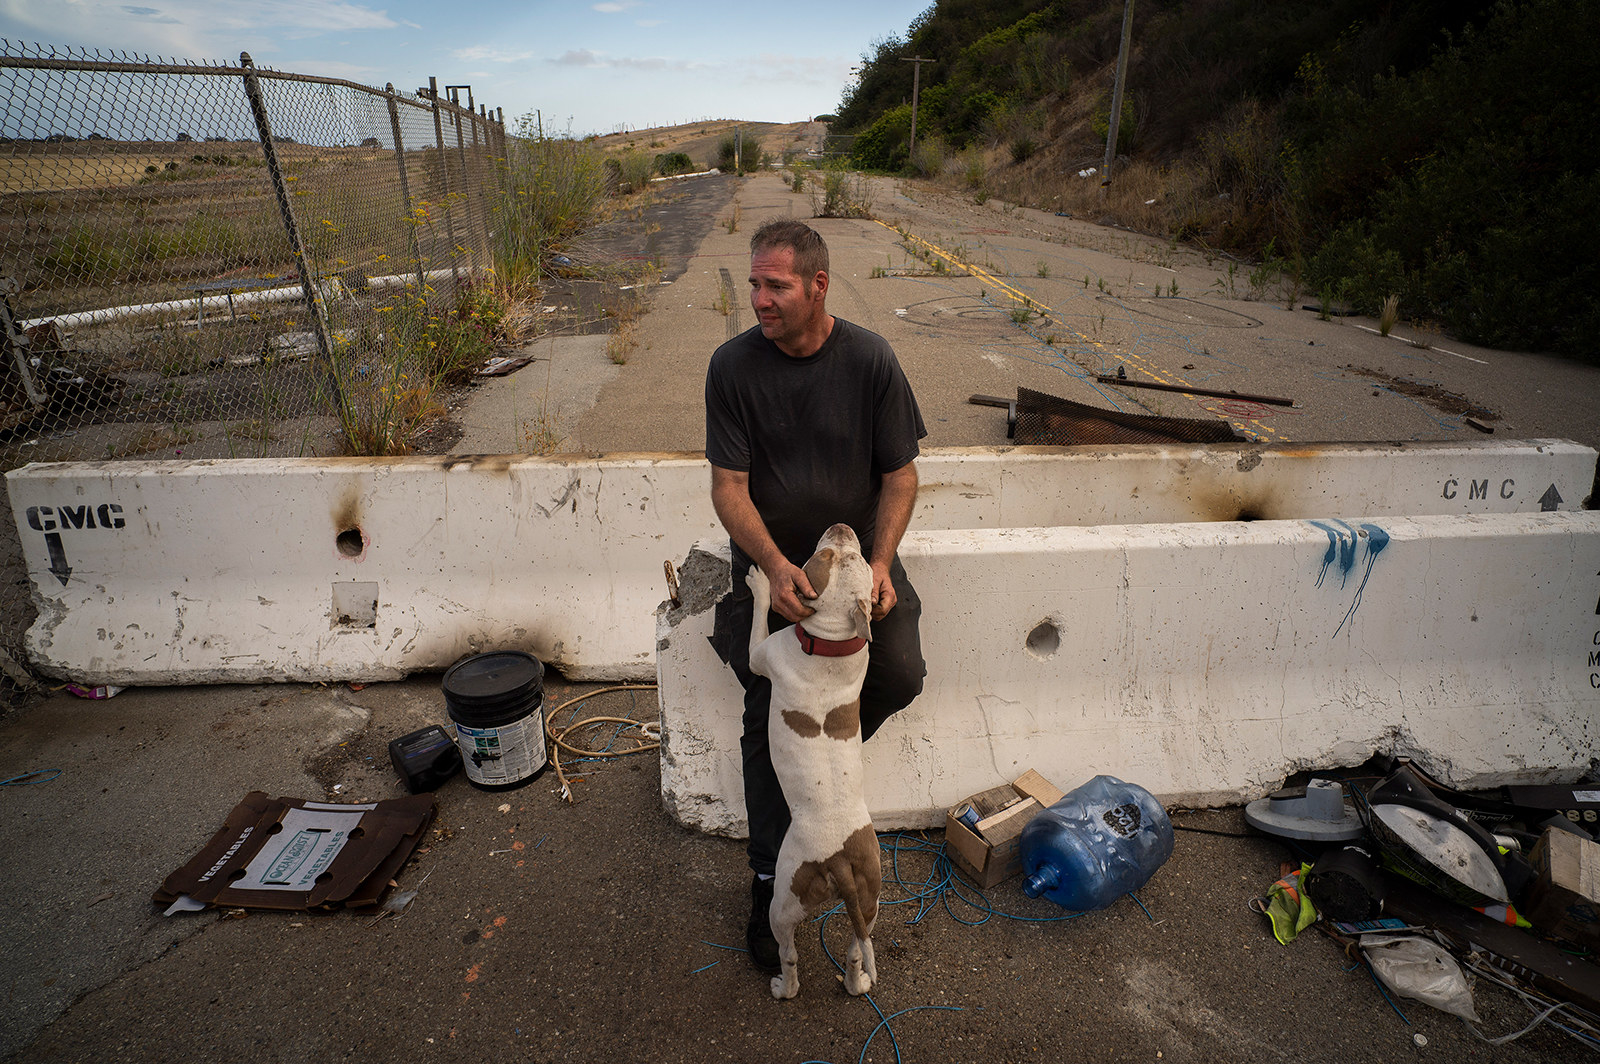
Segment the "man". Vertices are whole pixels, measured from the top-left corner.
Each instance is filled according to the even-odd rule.
[[[821,236],[802,222],[781,219],[761,226],[751,239],[751,303],[760,324],[720,346],[711,358],[706,381],[707,441],[714,508],[732,540],[733,593],[717,608],[719,643],[745,690],[742,747],[753,904],[746,938],[754,964],[769,974],[780,970],[777,949],[768,922],[776,858],[789,822],[789,810],[772,767],[767,740],[770,682],[749,672],[748,657],[753,605],[744,577],[752,563],[759,566],[771,583],[773,627],[801,621],[812,612],[804,602],[816,594],[801,568],[823,531],[837,521],[854,528],[873,571],[872,638],[868,671],[861,695],[862,740],[920,693],[925,672],[918,629],[920,602],[895,554],[916,500],[918,440],[927,434],[912,391],[885,339],[826,312],[829,279],[828,249]]]

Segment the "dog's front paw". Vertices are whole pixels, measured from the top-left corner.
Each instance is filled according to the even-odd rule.
[[[770,593],[770,583],[765,573],[757,565],[752,565],[745,578],[745,582],[757,599],[769,597]]]
[[[778,1000],[785,1000],[794,998],[798,992],[798,979],[787,980],[783,975],[772,977],[770,985],[772,995]]]

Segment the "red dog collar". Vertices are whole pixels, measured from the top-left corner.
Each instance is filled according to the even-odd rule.
[[[846,640],[832,640],[817,638],[806,632],[801,625],[797,624],[793,628],[806,655],[841,657],[853,655],[867,645],[866,637],[859,636]]]

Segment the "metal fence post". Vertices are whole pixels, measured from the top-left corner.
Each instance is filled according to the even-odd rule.
[[[487,108],[479,104],[479,114],[473,117],[473,155],[475,163],[475,175],[479,204],[479,215],[484,243],[483,251],[492,270],[495,262],[489,198],[486,179],[489,172],[488,159],[491,141],[484,112]],[[479,138],[480,123],[483,127],[483,141],[480,147]]]
[[[449,200],[450,186],[448,173],[449,161],[444,139],[440,109],[440,103],[436,77],[429,77],[429,93],[436,136],[436,143],[439,154],[440,176],[444,191],[446,232],[451,246],[451,270],[456,289],[459,293],[460,281],[455,252],[457,244],[453,229]]]
[[[475,270],[479,265],[479,259],[484,249],[484,243],[481,227],[474,215],[470,192],[472,181],[467,159],[462,122],[462,109],[456,104],[452,113],[452,118],[455,130],[463,184],[463,200],[466,210],[469,229],[473,231],[471,238],[476,246],[471,256],[472,264]],[[465,113],[470,117],[472,113],[469,108]]]
[[[312,319],[312,327],[319,351],[328,367],[332,368],[332,348],[325,307],[313,280],[281,167],[278,161],[264,98],[249,52],[241,52],[240,58],[245,89],[258,131],[265,161],[272,183],[282,219],[296,261],[304,299]]]
[[[414,205],[409,187],[408,169],[404,155],[404,146],[395,92],[392,82],[386,84],[387,101],[401,189],[405,205],[408,227],[408,242],[417,272],[419,297],[425,293],[425,274],[419,244],[417,240],[415,220],[411,216]]]

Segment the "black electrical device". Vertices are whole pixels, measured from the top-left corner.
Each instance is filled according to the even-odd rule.
[[[391,741],[389,747],[391,761],[411,794],[433,790],[455,775],[462,767],[461,755],[452,735],[441,726],[431,725]]]

